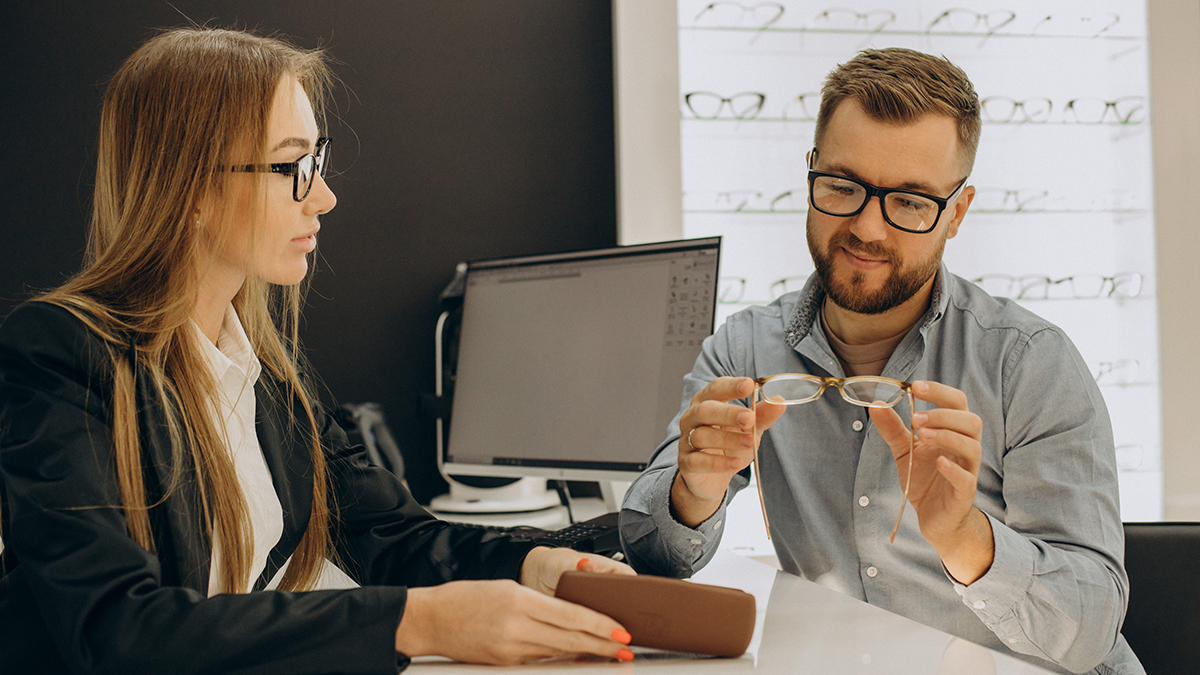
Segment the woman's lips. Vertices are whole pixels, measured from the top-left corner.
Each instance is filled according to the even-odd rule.
[[[292,239],[291,242],[306,253],[311,252],[315,250],[316,242],[316,237],[314,233],[306,236]]]

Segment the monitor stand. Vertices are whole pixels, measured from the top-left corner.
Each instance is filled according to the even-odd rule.
[[[546,478],[525,477],[510,484],[498,487],[482,488],[471,487],[450,479],[450,493],[433,498],[430,503],[430,509],[437,512],[478,514],[485,513],[506,513],[538,511],[561,505],[558,493],[547,489]]]

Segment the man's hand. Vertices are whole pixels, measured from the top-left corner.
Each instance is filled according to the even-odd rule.
[[[395,635],[395,650],[410,657],[436,655],[470,663],[510,665],[567,654],[586,653],[629,661],[634,655],[625,647],[631,637],[618,622],[586,607],[548,596],[509,580],[455,581],[432,587],[409,588],[404,613]]]
[[[732,476],[750,464],[754,456],[755,415],[743,406],[727,403],[732,400],[750,397],[754,391],[754,382],[749,378],[720,377],[713,381],[693,397],[691,405],[680,418],[681,437],[678,443],[678,472],[671,489],[671,503],[679,522],[693,528],[716,512],[721,504]],[[782,415],[787,407],[776,405],[758,405],[757,432],[759,436]]]
[[[982,457],[981,441],[982,425],[980,417],[970,411],[965,394],[960,390],[935,382],[914,382],[912,387],[914,398],[931,403],[937,407],[914,414],[912,422],[918,436],[913,449],[911,483],[908,487],[908,499],[916,512],[922,535],[937,551],[950,574],[964,584],[971,584],[989,569],[994,556],[994,544],[989,520],[973,505]],[[908,477],[910,442],[909,431],[900,416],[892,408],[870,408],[869,414],[881,436],[890,446],[895,460],[902,489]]]
[[[568,548],[553,548],[540,546],[530,550],[521,566],[520,579],[521,584],[548,595],[554,596],[559,578],[563,572],[571,570],[628,575],[636,575],[635,571],[627,565],[599,555],[578,552]]]

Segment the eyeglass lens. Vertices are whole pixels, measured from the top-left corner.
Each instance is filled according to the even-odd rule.
[[[813,179],[811,195],[814,207],[827,214],[837,216],[850,216],[862,208],[867,198],[867,190],[861,185],[848,179],[829,176],[818,176]],[[890,192],[882,200],[883,216],[891,223],[903,229],[918,232],[928,231],[933,228],[939,215],[939,205],[926,198],[908,192]]]
[[[325,139],[321,145],[316,149],[316,154],[308,154],[297,161],[297,172],[294,185],[294,199],[301,202],[306,198],[310,191],[316,174],[325,175],[325,168],[328,164],[329,150],[329,140]]]

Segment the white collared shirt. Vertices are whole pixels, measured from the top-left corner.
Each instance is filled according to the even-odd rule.
[[[283,511],[259,443],[255,427],[256,401],[254,387],[261,373],[261,366],[250,344],[232,304],[227,308],[216,346],[203,335],[198,326],[195,331],[218,388],[213,414],[218,433],[222,436],[230,453],[251,520],[253,545],[250,587],[242,590],[248,593],[265,567],[268,555],[283,534]],[[214,531],[212,562],[210,570],[209,597],[217,593],[223,560],[219,537]]]
[[[283,534],[283,518],[282,507],[258,440],[255,424],[256,408],[255,386],[261,373],[261,365],[250,344],[236,311],[231,304],[227,307],[216,347],[204,335],[193,321],[194,332],[218,385],[217,409],[210,411],[231,454],[252,526],[252,563],[248,586],[242,591],[250,592],[266,565],[267,558]],[[326,590],[357,587],[356,583],[327,559],[314,590]],[[209,597],[216,595],[222,562],[220,541],[214,531],[212,562],[210,569]],[[275,589],[291,561],[290,556],[271,579],[266,588]]]

